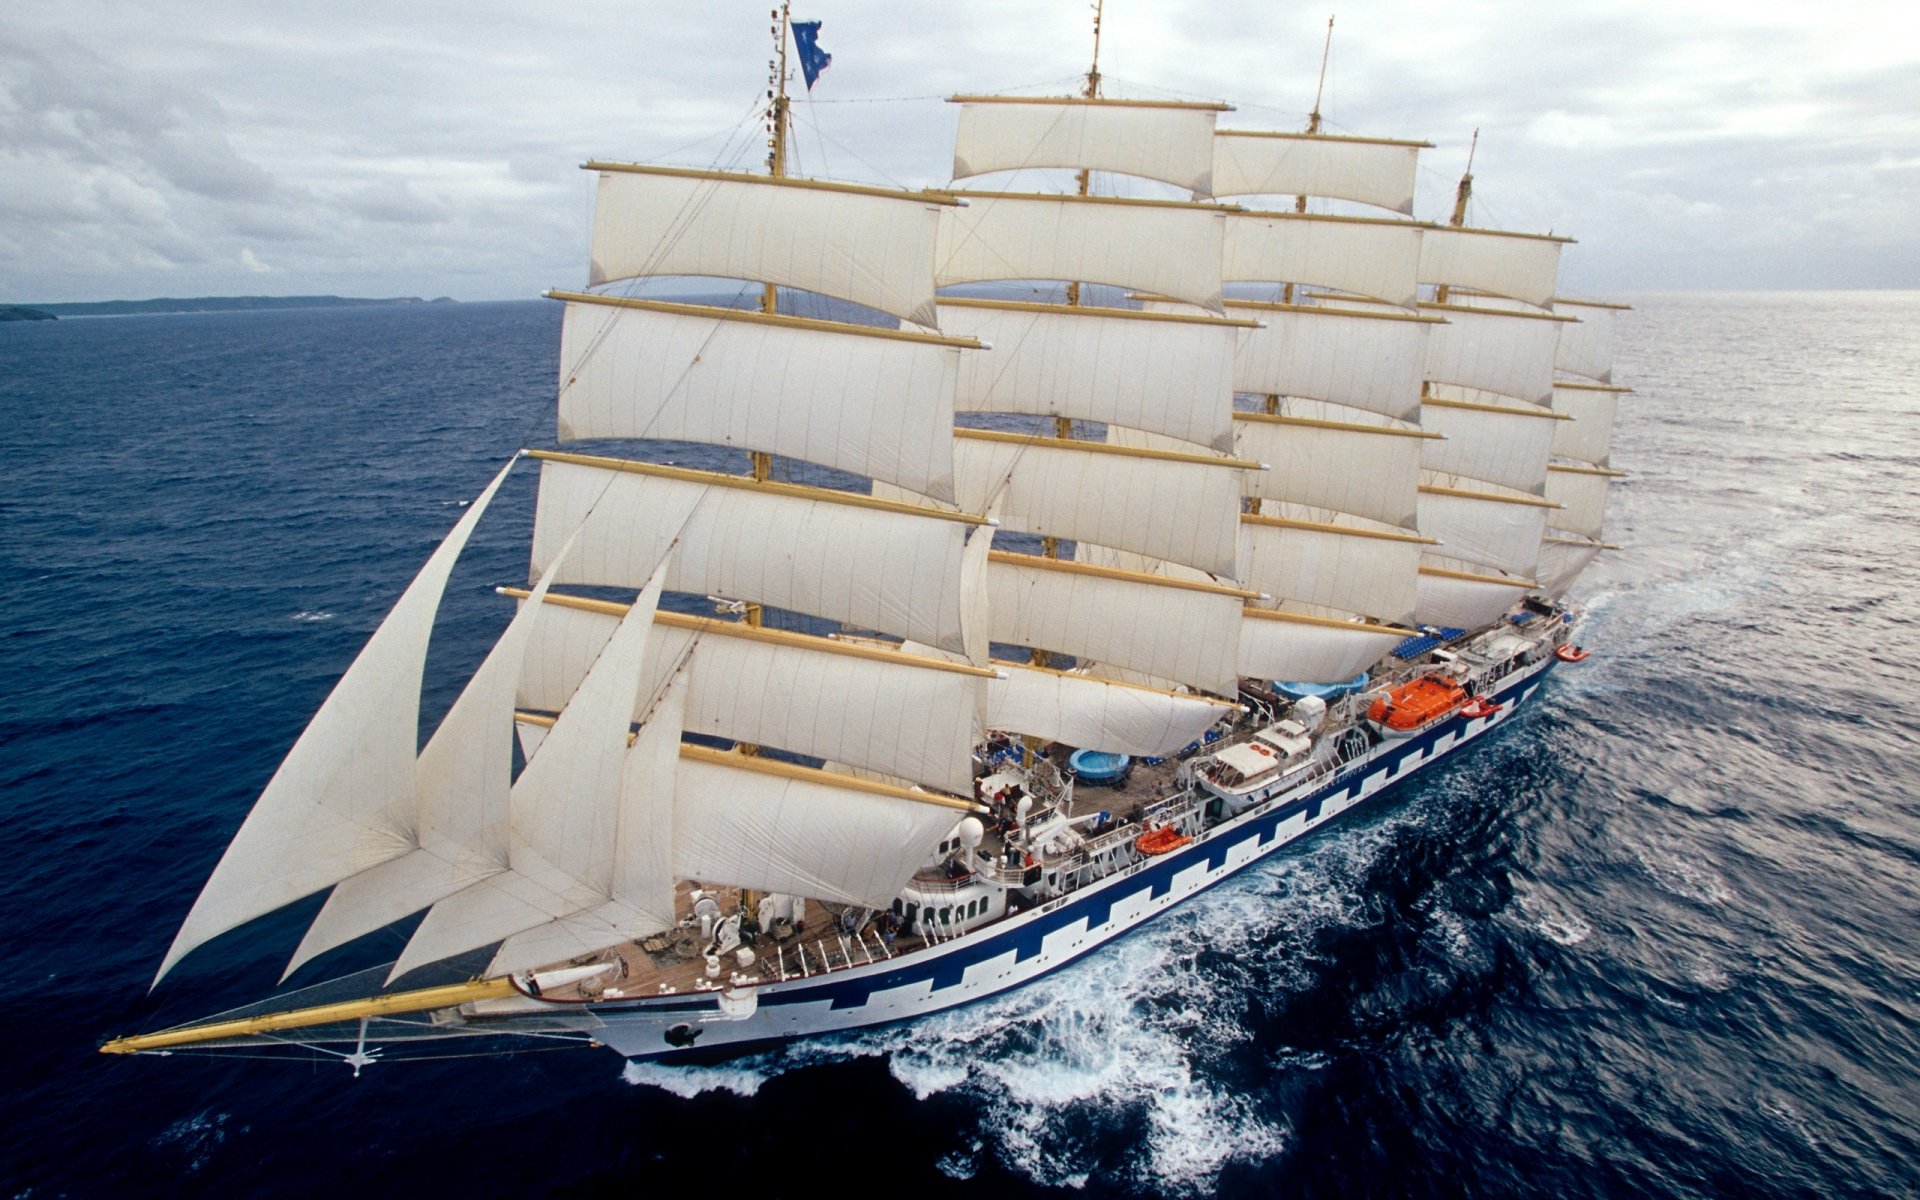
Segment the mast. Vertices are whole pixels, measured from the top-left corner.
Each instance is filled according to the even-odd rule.
[[[1089,101],[1098,99],[1101,79],[1098,65],[1104,0],[1095,0],[1093,21],[1093,57],[1083,85],[1082,96]],[[1079,169],[1076,180],[1076,194],[1083,197],[1091,195],[1091,167]],[[1055,437],[1065,440],[1073,438],[1073,419],[1068,417],[1055,417]],[[1066,292],[1067,305],[1077,307],[1082,303],[1082,290],[1080,280],[1068,281]],[[1049,536],[1042,540],[1042,553],[1046,558],[1059,558],[1058,538]],[[1033,666],[1045,668],[1050,663],[1050,655],[1045,649],[1034,648],[1029,656]]]
[[[1330,15],[1328,24],[1314,106],[1310,114],[1307,132],[1314,135],[1320,132],[1322,119],[1321,108],[1325,79],[1330,53],[1331,40],[1334,23],[1334,17]],[[1301,210],[1304,211],[1304,195]]]
[[[771,74],[769,92],[769,152],[767,158],[768,174],[775,178],[785,178],[786,147],[789,116],[789,99],[786,92],[788,31],[790,23],[790,4],[784,0],[781,7],[774,15],[779,22],[769,30],[774,35],[777,57],[769,63]],[[751,474],[755,480],[764,481],[771,477],[772,456],[768,451],[750,451]],[[766,315],[778,315],[778,285],[770,282],[764,285],[761,308]],[[742,617],[748,625],[759,627],[763,621],[763,607],[757,604],[748,604]],[[747,745],[741,748],[750,755],[758,752],[756,747]]]
[[[786,177],[786,147],[788,132],[790,102],[786,92],[788,31],[790,23],[790,4],[784,0],[781,8],[771,15],[779,22],[769,30],[774,36],[777,58],[769,63],[771,74],[769,92],[769,152],[766,160],[769,175],[777,179]],[[771,471],[771,454],[754,450],[751,455],[753,477],[757,480],[769,479]],[[761,306],[764,313],[774,315],[778,313],[778,287],[769,281],[764,287]],[[761,617],[760,606],[754,605],[748,608],[746,616],[750,624],[759,625]]]
[[[1096,100],[1099,96],[1101,75],[1098,66],[1101,31],[1101,19],[1104,0],[1095,0],[1093,23],[1094,47],[1092,62],[1085,77],[1082,94],[1086,100]],[[1076,194],[1083,197],[1091,194],[1091,167],[1078,171]],[[1075,307],[1081,303],[1081,283],[1075,279],[1067,284],[1067,303]],[[1072,435],[1071,419],[1057,418],[1056,423],[1056,436],[1069,439]],[[1057,556],[1057,549],[1049,538],[1045,549],[1049,557]]]
[[[1474,155],[1477,150],[1478,131],[1476,127],[1472,137],[1467,165],[1457,186],[1454,205],[1448,224],[1454,228],[1462,228],[1465,224],[1466,212],[1472,190],[1472,175],[1471,168]],[[1444,283],[1437,288],[1435,302],[1441,304],[1448,303],[1450,288]]]
[[[1321,105],[1324,93],[1324,85],[1329,60],[1334,17],[1330,15],[1328,23],[1314,105],[1310,113],[1306,132],[1310,135],[1320,135],[1322,124]],[[1278,413],[1279,396],[1269,394],[1265,400],[1265,409],[1270,414]],[[1295,213],[1306,213],[1308,205],[1308,194],[1303,193],[1296,196]],[[1283,303],[1293,304],[1295,296],[1295,284],[1288,282],[1283,293]],[[1252,509],[1256,514],[1259,510],[1257,499]]]

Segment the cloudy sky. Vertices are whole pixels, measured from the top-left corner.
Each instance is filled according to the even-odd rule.
[[[583,282],[592,180],[576,167],[590,156],[757,168],[764,149],[755,116],[771,47],[764,0],[666,6],[630,0],[424,2],[420,0],[64,0],[0,6],[0,302],[247,293],[453,296],[465,300],[516,298]],[[1920,7],[1897,0],[1804,2],[1375,0],[1346,8],[1255,0],[1109,0],[1102,60],[1109,95],[1223,98],[1238,106],[1222,126],[1299,129],[1311,104],[1326,16],[1339,13],[1324,110],[1330,132],[1426,138],[1418,215],[1443,220],[1472,129],[1480,128],[1474,223],[1573,234],[1562,291],[1593,294],[1670,289],[1920,287]],[[1090,59],[1090,6],[1083,0],[806,0],[795,17],[819,18],[835,64],[798,111],[797,172],[912,186],[943,183],[951,169],[952,91],[1067,91]]]

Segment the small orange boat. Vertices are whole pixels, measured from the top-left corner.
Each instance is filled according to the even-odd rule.
[[[1570,643],[1560,645],[1554,652],[1557,659],[1564,662],[1575,663],[1584,661],[1590,657],[1590,652]]]
[[[1465,690],[1443,675],[1426,675],[1415,679],[1374,700],[1367,713],[1368,718],[1388,737],[1405,737],[1446,716],[1460,706],[1467,696]]]
[[[1192,838],[1180,832],[1172,826],[1164,826],[1145,832],[1135,840],[1136,849],[1147,855],[1165,854],[1191,842]]]
[[[1490,716],[1501,711],[1504,706],[1500,704],[1491,702],[1481,697],[1475,697],[1466,704],[1460,711],[1462,716],[1471,720]]]

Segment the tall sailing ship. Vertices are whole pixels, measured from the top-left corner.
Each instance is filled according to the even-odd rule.
[[[912,191],[787,176],[787,15],[778,13],[767,174],[599,162],[587,290],[549,293],[562,305],[558,438],[620,453],[522,452],[490,482],[415,578],[293,747],[214,871],[159,968],[259,917],[326,892],[286,971],[423,913],[396,961],[174,1029],[111,1040],[110,1053],[272,1049],[337,1055],[355,1068],[443,1039],[573,1039],[642,1059],[729,1049],[910,1018],[1018,987],[1085,954],[1337,817],[1508,720],[1559,662],[1580,660],[1563,591],[1600,550],[1617,387],[1610,378],[1612,306],[1555,295],[1563,238],[1467,226],[1469,172],[1446,225],[1411,218],[1420,142],[1325,134],[1317,102],[1305,132],[1216,128],[1227,104],[1107,98],[1095,60],[1078,96],[960,96],[952,187]],[[511,469],[539,470],[529,577],[507,626],[422,748],[419,703],[430,632],[452,566]],[[740,279],[761,301],[751,308],[637,295],[648,279]],[[749,452],[745,475],[668,465],[661,442]],[[798,463],[859,486],[795,483]]]

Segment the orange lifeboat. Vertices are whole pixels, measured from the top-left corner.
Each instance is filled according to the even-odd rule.
[[[1477,719],[1490,716],[1502,710],[1503,705],[1489,701],[1482,697],[1476,697],[1471,700],[1460,710],[1462,716],[1468,719]]]
[[[1193,839],[1171,826],[1164,826],[1146,831],[1135,840],[1136,849],[1147,855],[1158,855],[1167,853],[1190,843]]]
[[[1590,652],[1570,643],[1559,645],[1554,651],[1556,658],[1563,662],[1576,663],[1584,661],[1590,657]]]
[[[1449,714],[1466,699],[1466,692],[1451,680],[1439,675],[1427,675],[1415,679],[1374,700],[1366,715],[1389,736],[1405,736]]]

